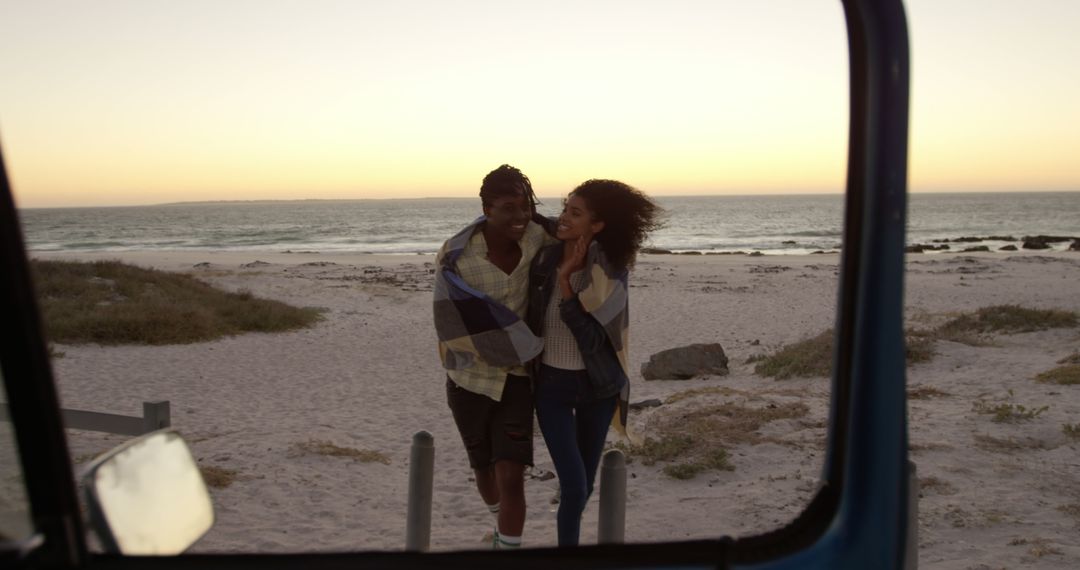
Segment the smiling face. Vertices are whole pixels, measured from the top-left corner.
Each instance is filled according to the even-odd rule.
[[[556,235],[558,239],[565,241],[573,240],[583,236],[590,239],[604,228],[604,222],[595,219],[595,215],[582,197],[572,194],[565,200],[563,210],[559,217]]]
[[[489,205],[483,207],[483,211],[486,217],[486,231],[513,241],[520,241],[524,236],[526,227],[533,215],[533,207],[527,196],[522,192],[499,196],[493,199]]]

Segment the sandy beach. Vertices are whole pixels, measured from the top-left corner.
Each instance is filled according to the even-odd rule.
[[[325,319],[312,328],[283,334],[250,334],[190,345],[116,347],[57,345],[63,356],[54,361],[63,407],[137,416],[144,401],[169,400],[173,426],[185,435],[201,465],[236,471],[232,485],[212,490],[217,516],[215,527],[193,548],[196,552],[394,550],[404,546],[409,444],[414,432],[427,429],[435,438],[436,462],[432,546],[435,550],[478,548],[492,521],[474,490],[470,471],[448,408],[430,317],[433,256],[247,252],[34,253],[41,259],[117,259],[143,266],[189,273],[222,288],[325,310]],[[767,442],[730,446],[732,471],[707,472],[685,482],[663,475],[660,465],[630,464],[628,470],[627,541],[645,542],[751,534],[773,529],[794,518],[814,491],[823,458],[829,383],[827,377],[776,380],[755,375],[747,359],[830,329],[837,297],[837,254],[797,256],[642,255],[631,277],[631,363],[635,372],[655,351],[695,343],[720,342],[730,360],[730,375],[683,381],[644,381],[636,371],[630,400],[666,399],[687,389],[730,387],[631,413],[631,427],[645,436],[662,418],[721,400],[762,405],[801,403],[810,410],[804,417],[773,421],[759,430]],[[933,360],[908,367],[908,385],[921,397],[909,400],[911,446],[922,487],[919,509],[920,566],[929,569],[1080,567],[1080,441],[1064,434],[1063,425],[1080,423],[1080,387],[1037,383],[1033,378],[1080,348],[1080,328],[994,336],[992,345],[976,347],[940,340]],[[964,311],[1001,304],[1080,311],[1080,252],[909,254],[905,313],[909,326],[930,327]],[[535,465],[526,482],[528,513],[524,538],[527,546],[555,545],[555,478],[543,441],[537,432]],[[126,437],[68,430],[73,457],[82,464]],[[1048,409],[1026,422],[998,423],[976,410],[979,402]],[[389,462],[365,462],[311,452],[313,441],[383,453]],[[582,543],[596,542],[596,495],[585,512]]]

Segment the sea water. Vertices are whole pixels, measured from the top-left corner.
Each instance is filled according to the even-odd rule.
[[[209,250],[248,250],[416,254],[436,252],[441,243],[482,213],[478,197],[426,199],[261,201],[249,202],[209,202],[123,207],[22,209],[20,215],[29,249],[39,251]],[[664,227],[653,234],[647,245],[660,249],[707,252],[760,251],[767,254],[800,254],[837,249],[842,239],[844,196],[832,195],[656,197],[657,202],[665,209]],[[988,193],[910,194],[907,242],[920,243],[963,237],[1053,235],[1080,236],[1080,192],[1036,193]],[[561,207],[561,198],[541,198],[540,213],[555,216]],[[1008,242],[999,240],[986,243],[994,249]]]

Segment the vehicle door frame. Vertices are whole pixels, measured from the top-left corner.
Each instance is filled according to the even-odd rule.
[[[88,554],[72,469],[25,248],[8,179],[0,154],[0,296],[5,316],[0,326],[0,359],[36,533],[27,543],[23,566],[45,568],[308,568],[367,567],[432,568],[461,565],[483,568],[505,567],[632,568],[683,566],[757,568],[905,567],[908,485],[905,367],[902,322],[907,173],[909,62],[906,16],[901,0],[842,0],[848,33],[850,92],[848,155],[843,249],[841,255],[827,452],[821,486],[803,513],[782,529],[755,536],[670,543],[589,546],[572,549],[528,549],[516,552],[258,554],[184,555],[164,559]]]

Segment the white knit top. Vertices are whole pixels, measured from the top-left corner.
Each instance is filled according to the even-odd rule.
[[[561,287],[556,283],[545,312],[544,319],[544,340],[545,346],[541,360],[544,365],[567,370],[584,370],[585,366],[578,346],[569,328],[561,319],[559,306],[562,300]],[[575,293],[580,291],[585,277],[583,272],[579,271],[571,275],[571,288]]]

